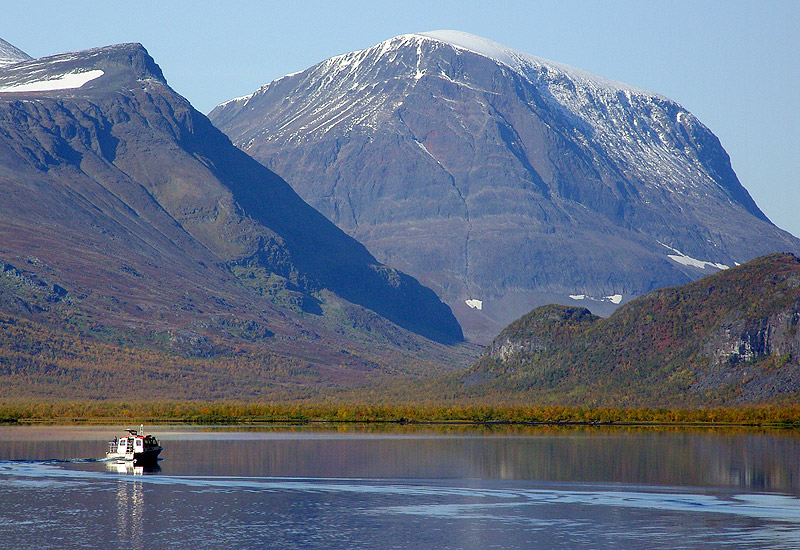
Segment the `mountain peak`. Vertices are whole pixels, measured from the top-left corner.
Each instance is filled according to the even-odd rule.
[[[667,98],[562,64],[535,57],[479,37],[454,30],[400,35],[366,49],[335,56],[298,73],[271,82],[250,95],[217,107],[209,116],[241,148],[287,179],[305,200],[366,245],[379,260],[396,265],[425,281],[451,306],[473,341],[486,341],[510,320],[543,303],[586,305],[595,313],[610,313],[613,307],[654,288],[684,283],[705,273],[773,251],[799,251],[800,242],[772,225],[739,182],[717,137],[686,109]]]
[[[31,56],[4,40],[0,38],[0,67],[2,67],[16,63],[31,60]]]
[[[498,63],[506,66],[528,78],[534,77],[544,72],[550,72],[568,77],[583,84],[588,84],[597,89],[603,89],[613,92],[625,91],[647,96],[662,97],[657,94],[628,84],[616,81],[564,63],[553,61],[522,52],[486,38],[457,30],[438,30],[399,36],[395,38],[419,37],[443,43],[457,49],[463,50],[489,58]]]

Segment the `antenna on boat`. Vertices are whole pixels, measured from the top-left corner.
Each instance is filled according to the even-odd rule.
[[[144,435],[144,433],[143,424],[140,424],[140,435]]]

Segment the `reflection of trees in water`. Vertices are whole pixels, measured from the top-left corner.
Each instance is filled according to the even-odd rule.
[[[580,427],[572,429],[518,429],[460,433],[332,434],[279,435],[262,438],[255,436],[207,441],[171,441],[171,459],[183,461],[192,473],[204,475],[243,475],[333,477],[480,478],[547,481],[610,482],[662,485],[747,487],[768,490],[799,491],[800,483],[796,471],[796,457],[800,448],[800,440],[795,434],[720,430],[613,428]]]
[[[797,447],[797,437],[790,432],[785,433],[777,433],[767,436],[757,433],[722,436],[729,443],[725,446],[726,454],[708,450],[709,461],[713,461],[714,465],[713,473],[707,481],[711,484],[746,487],[751,489],[768,490],[797,491],[800,486],[800,471],[796,467]],[[790,444],[794,443],[794,449]]]

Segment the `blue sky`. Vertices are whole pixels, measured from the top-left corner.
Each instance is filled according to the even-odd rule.
[[[455,29],[477,34],[530,54],[572,65],[670,97],[691,111],[719,137],[739,178],[768,217],[779,226],[800,237],[800,32],[800,0],[748,1],[525,1],[307,1],[153,1],[121,2],[70,0],[25,2],[1,0],[0,36],[34,57],[124,42],[141,42],[161,66],[171,86],[205,114],[220,102],[250,93],[263,84],[288,73],[299,71],[331,56],[367,47],[399,34],[441,29]]]

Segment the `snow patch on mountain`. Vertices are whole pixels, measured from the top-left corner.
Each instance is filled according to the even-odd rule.
[[[698,260],[682,253],[678,250],[663,243],[658,243],[674,252],[676,254],[667,254],[667,257],[673,261],[682,265],[694,267],[701,269],[705,269],[708,267],[715,268],[719,270],[724,270],[729,268],[729,266],[725,264],[712,262],[710,261]]]
[[[552,61],[518,51],[488,39],[461,31],[451,30],[439,30],[419,33],[415,35],[444,42],[454,47],[466,50],[492,59],[513,69],[517,72],[524,74],[533,67],[555,70],[587,83],[591,83],[595,87],[603,87],[615,92],[620,91],[630,91],[639,94],[657,96],[659,95],[627,84],[612,80],[566,64]]]
[[[425,154],[431,158],[438,164],[441,166],[441,164],[437,158],[431,153],[425,145],[417,140],[414,140],[417,145],[423,150]]]
[[[620,304],[623,298],[623,295],[619,293],[611,295],[605,296],[600,298],[596,298],[585,294],[574,294],[568,295],[570,299],[577,301],[586,300],[597,302],[608,302],[612,303],[616,305]]]
[[[56,77],[43,80],[38,80],[1,87],[0,92],[5,93],[32,92],[48,91],[72,89],[76,89],[93,80],[98,78],[104,74],[104,71],[99,69],[82,72],[70,72]]]
[[[247,95],[231,99],[220,104],[219,106],[222,107],[226,106],[230,104],[238,102],[242,102],[246,103],[251,97],[253,97],[254,93],[252,93]]]

